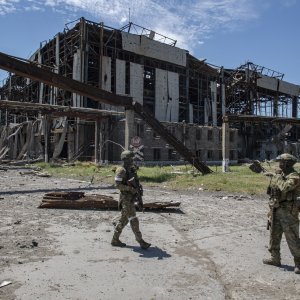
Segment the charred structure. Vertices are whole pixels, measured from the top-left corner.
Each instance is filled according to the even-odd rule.
[[[284,117],[298,117],[299,87],[282,81],[283,75],[273,71],[248,63],[234,70],[214,67],[192,56],[185,50],[176,47],[176,41],[147,29],[131,23],[119,29],[82,19],[67,25],[63,32],[58,34],[50,41],[43,43],[30,59],[32,63],[64,76],[118,95],[128,95],[143,106],[175,136],[201,160],[215,162],[222,160],[222,136],[221,127],[224,115],[248,115]],[[37,109],[25,110],[1,106],[0,117],[2,136],[0,140],[0,158],[21,159],[25,157],[36,158],[44,155],[54,159],[61,158],[68,160],[79,159],[117,161],[122,150],[121,146],[126,146],[125,133],[124,108],[105,103],[99,103],[90,98],[53,86],[16,75],[11,73],[0,89],[0,99],[43,105],[66,106],[83,110],[79,112],[72,111],[60,118],[57,114],[46,114]],[[298,127],[294,126],[287,131],[286,122],[266,127],[264,123],[236,121],[230,123],[228,157],[232,160],[245,157],[254,158],[273,158],[282,148],[282,131],[284,131],[284,141],[287,145],[286,133],[291,133],[289,141],[298,141]],[[178,161],[181,155],[152,129],[136,114],[131,127],[130,145],[136,152],[138,157],[148,162],[161,162]],[[84,109],[99,110],[99,115],[95,112],[85,115]],[[21,130],[17,124],[25,124]]]

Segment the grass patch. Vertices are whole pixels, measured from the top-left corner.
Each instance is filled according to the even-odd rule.
[[[146,186],[160,186],[173,189],[184,190],[182,189],[196,190],[203,189],[211,191],[223,191],[233,193],[257,194],[265,194],[270,178],[260,174],[253,173],[247,165],[235,166],[230,166],[230,172],[223,173],[221,167],[212,166],[213,173],[206,175],[202,175],[190,165],[185,166],[149,167],[140,167],[138,173],[141,183]],[[112,184],[114,184],[114,171],[117,165],[99,166],[89,162],[77,162],[72,165],[54,165],[43,163],[35,164],[53,176],[66,178],[66,177],[79,179],[89,181],[93,178],[95,184],[102,182]],[[278,164],[274,163],[270,165],[263,165],[267,170],[274,171]]]

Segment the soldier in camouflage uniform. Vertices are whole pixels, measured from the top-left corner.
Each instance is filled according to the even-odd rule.
[[[124,247],[127,245],[125,243],[121,242],[119,238],[121,234],[124,227],[130,222],[131,227],[137,241],[143,249],[148,249],[151,245],[143,240],[142,235],[139,228],[139,221],[136,215],[136,211],[134,203],[135,195],[139,190],[127,184],[130,179],[129,177],[135,176],[134,177],[138,183],[138,179],[136,169],[133,163],[133,152],[126,150],[121,153],[121,160],[123,160],[123,166],[117,168],[115,175],[115,180],[117,188],[120,190],[119,208],[121,209],[121,216],[118,221],[116,225],[113,237],[111,242],[112,246],[120,247]]]
[[[276,161],[279,161],[279,165],[280,171],[273,175],[268,189],[268,193],[270,196],[269,207],[270,205],[270,213],[269,213],[271,225],[270,231],[269,252],[271,253],[271,257],[263,260],[263,263],[276,266],[281,266],[280,249],[280,245],[283,233],[285,234],[286,240],[290,250],[294,258],[295,266],[294,270],[296,274],[300,274],[300,250],[299,227],[298,213],[299,211],[297,199],[297,196],[300,196],[300,177],[293,167],[297,160],[295,156],[286,153],[277,157]]]

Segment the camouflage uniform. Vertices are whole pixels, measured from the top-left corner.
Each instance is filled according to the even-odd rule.
[[[264,259],[263,263],[279,266],[281,265],[280,252],[280,245],[283,233],[285,234],[286,240],[290,250],[294,258],[295,266],[295,272],[300,273],[299,266],[300,268],[300,246],[299,231],[298,208],[296,204],[296,197],[300,195],[300,176],[294,169],[292,166],[296,161],[296,157],[286,168],[283,168],[281,173],[277,174],[272,178],[270,186],[270,199],[269,204],[270,208],[271,224],[269,248],[271,255],[271,259]],[[277,159],[287,160],[294,158],[290,155],[284,154]]]
[[[141,246],[142,248],[146,249],[151,245],[143,240],[142,235],[139,228],[139,221],[136,215],[136,211],[134,203],[135,194],[138,193],[136,189],[128,185],[127,182],[133,175],[138,183],[138,179],[136,169],[131,163],[124,163],[123,167],[118,167],[115,174],[115,178],[116,186],[120,191],[119,207],[121,210],[121,216],[118,221],[116,225],[113,238],[111,244],[114,246],[126,246],[126,244],[122,243],[119,239],[120,236],[124,227],[130,222],[131,227],[137,241]],[[131,151],[125,151],[121,154],[127,154]]]

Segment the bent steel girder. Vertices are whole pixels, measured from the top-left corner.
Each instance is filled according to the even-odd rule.
[[[125,108],[132,109],[150,126],[164,139],[176,149],[181,156],[185,158],[185,160],[189,162],[204,175],[212,172],[212,170],[206,166],[203,162],[199,161],[195,155],[181,142],[173,135],[167,131],[163,125],[140,105],[136,101],[134,104],[132,97],[128,96],[118,95],[72,79],[55,73],[30,62],[25,62],[8,55],[0,52],[0,68],[34,80],[42,82],[87,97],[95,101],[116,106],[124,106]]]

